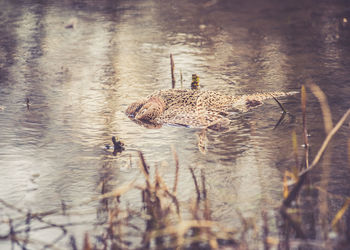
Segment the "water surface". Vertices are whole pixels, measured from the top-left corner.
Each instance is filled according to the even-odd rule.
[[[3,108],[0,112],[0,198],[19,207],[39,211],[59,208],[63,204],[78,204],[101,193],[112,189],[135,178],[142,180],[138,166],[138,151],[142,151],[151,169],[158,165],[166,181],[173,183],[175,170],[172,147],[176,150],[180,161],[179,193],[183,202],[187,202],[194,196],[194,186],[188,167],[192,166],[196,172],[205,171],[213,218],[229,226],[239,227],[238,211],[248,218],[252,217],[259,221],[261,211],[274,211],[282,202],[282,183],[285,170],[291,170],[294,164],[291,135],[294,129],[298,135],[299,154],[303,155],[300,95],[280,99],[286,109],[297,118],[273,129],[281,116],[280,109],[273,100],[244,114],[230,113],[231,122],[229,131],[219,132],[208,130],[204,136],[201,130],[190,128],[167,126],[157,129],[148,129],[133,122],[123,113],[129,104],[156,91],[171,87],[169,54],[173,53],[177,84],[180,88],[180,71],[183,78],[183,88],[189,88],[192,73],[200,75],[202,89],[220,91],[231,95],[270,91],[294,91],[309,80],[317,83],[326,94],[335,122],[350,106],[350,25],[350,4],[346,1],[181,1],[62,1],[3,1],[0,5],[0,104]],[[348,126],[341,129],[329,149],[331,161],[324,165],[332,170],[327,179],[327,191],[344,197],[350,195],[350,173],[346,146],[349,135]],[[309,91],[307,113],[312,159],[325,137],[320,105]],[[125,144],[126,150],[116,156],[104,146],[111,143],[111,136],[118,136]],[[342,207],[343,201],[329,196],[326,202],[330,209],[329,220]],[[130,193],[127,200],[131,205],[140,206],[140,195]],[[88,227],[71,230],[80,240]],[[315,184],[320,185],[322,171],[315,171]],[[312,204],[318,204],[320,198],[317,192],[311,197]],[[98,209],[99,204],[90,204],[84,208],[89,211]],[[198,145],[201,140],[206,142],[207,149],[203,151]],[[320,238],[321,231],[316,230],[310,238]],[[42,232],[37,238],[45,239],[51,232]],[[101,182],[108,183],[108,190],[101,190]],[[86,218],[93,222],[100,219],[90,215]]]

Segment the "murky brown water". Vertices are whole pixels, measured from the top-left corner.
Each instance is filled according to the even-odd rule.
[[[169,53],[174,55],[177,84],[179,88],[181,71],[185,88],[189,87],[192,73],[200,75],[203,89],[220,91],[230,94],[250,93],[276,90],[283,91],[297,90],[310,78],[326,92],[335,122],[350,106],[350,4],[346,1],[263,1],[108,1],[36,1],[26,2],[5,0],[0,3],[0,106],[4,107],[0,112],[0,198],[19,207],[42,211],[60,207],[62,202],[66,204],[78,204],[101,193],[100,182],[108,182],[110,190],[139,176],[137,150],[141,150],[150,166],[159,166],[166,180],[172,184],[174,177],[174,163],[171,147],[176,149],[181,164],[179,189],[185,203],[195,194],[192,179],[187,167],[192,166],[199,172],[202,168],[206,173],[213,217],[230,226],[240,225],[237,210],[247,217],[259,218],[262,210],[273,211],[281,202],[284,170],[290,170],[294,163],[291,138],[292,129],[296,129],[301,146],[300,95],[282,99],[286,109],[297,117],[296,122],[290,122],[273,129],[280,117],[280,109],[274,101],[267,101],[265,105],[244,114],[232,114],[230,130],[223,132],[207,131],[207,149],[205,153],[199,151],[198,144],[201,131],[189,128],[165,126],[159,129],[147,129],[131,121],[123,112],[130,103],[155,91],[171,87]],[[350,172],[347,153],[348,126],[341,129],[330,147],[331,159],[327,191],[345,197],[350,195]],[[324,137],[323,121],[317,99],[308,94],[308,122],[312,157],[316,152]],[[126,145],[126,151],[116,156],[104,148],[113,136],[119,136]],[[330,208],[329,219],[333,218],[344,202],[327,197],[327,203]],[[131,205],[139,206],[139,195],[130,193],[128,200]],[[81,238],[86,227],[72,232]],[[98,209],[98,204],[85,206],[88,211]],[[311,198],[314,205],[320,199],[317,192]],[[315,173],[317,180],[322,180],[322,173]],[[36,235],[44,239],[50,232]],[[28,111],[26,104],[26,97],[31,103]],[[318,239],[320,232],[315,230],[314,235]]]

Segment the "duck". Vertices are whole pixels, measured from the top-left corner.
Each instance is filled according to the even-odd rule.
[[[197,128],[207,128],[215,130],[220,130],[225,128],[229,125],[230,121],[227,117],[230,110],[236,110],[240,112],[246,112],[251,109],[262,105],[264,100],[273,98],[277,98],[295,94],[297,92],[289,92],[277,91],[260,93],[237,95],[229,95],[214,91],[206,90],[199,90],[199,78],[195,73],[192,77],[191,89],[173,89],[159,90],[144,98],[130,104],[125,111],[126,115],[133,119],[138,123],[144,124],[148,127],[159,127],[164,124],[175,125]]]

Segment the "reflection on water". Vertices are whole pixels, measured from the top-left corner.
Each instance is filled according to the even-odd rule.
[[[41,211],[61,206],[61,202],[76,204],[99,193],[101,189],[100,183],[107,180],[110,184],[102,193],[139,176],[137,150],[142,150],[150,166],[160,165],[166,181],[173,182],[174,172],[171,145],[175,148],[179,156],[181,166],[179,187],[184,202],[193,196],[194,188],[187,166],[205,170],[214,218],[235,226],[238,211],[247,216],[259,216],[262,210],[271,210],[281,202],[283,173],[293,165],[291,130],[301,131],[299,121],[273,129],[279,118],[279,107],[272,101],[246,114],[230,114],[231,130],[223,132],[208,131],[204,138],[199,130],[180,127],[164,126],[159,129],[148,129],[133,123],[123,112],[129,104],[157,90],[171,87],[169,53],[174,55],[177,82],[179,87],[181,71],[185,87],[189,87],[192,73],[199,74],[204,89],[220,91],[230,94],[250,93],[277,90],[286,91],[298,89],[308,78],[318,83],[327,95],[335,120],[350,106],[350,90],[347,84],[350,78],[349,25],[344,20],[349,14],[349,4],[345,1],[336,1],[329,4],[312,1],[295,3],[291,1],[278,3],[271,1],[178,1],[174,2],[152,1],[106,1],[98,2],[53,1],[28,3],[4,1],[0,4],[0,106],[5,106],[0,112],[0,176],[0,197],[11,203]],[[342,195],[350,195],[349,172],[342,167],[347,166],[345,146],[349,131],[341,130],[332,145],[332,173],[328,183],[330,191]],[[319,105],[310,93],[308,107],[309,130],[313,156],[324,136]],[[126,150],[115,157],[104,146],[111,143],[111,136],[119,136],[126,145]],[[300,118],[299,96],[283,98],[284,107]],[[330,201],[333,214],[343,203]],[[207,143],[205,155],[198,149],[198,143]],[[140,200],[131,194],[128,201],[135,204]],[[26,97],[31,102],[28,110],[26,104]]]

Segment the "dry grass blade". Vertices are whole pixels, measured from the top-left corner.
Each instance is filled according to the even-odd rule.
[[[333,220],[332,221],[332,227],[334,228],[335,226],[345,213],[348,208],[349,208],[350,204],[350,198],[348,198],[343,206],[338,212],[335,216]]]
[[[323,91],[317,85],[313,83],[309,83],[308,86],[311,90],[314,95],[316,96],[320,103],[322,112],[323,114],[324,122],[324,126],[326,133],[329,133],[333,127],[332,117],[331,113],[327,100],[327,98]]]
[[[134,180],[124,185],[119,187],[112,191],[104,194],[98,197],[99,200],[102,199],[113,197],[119,197],[124,194],[130,190],[134,188],[134,184],[136,180],[135,178]]]

